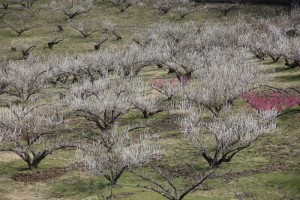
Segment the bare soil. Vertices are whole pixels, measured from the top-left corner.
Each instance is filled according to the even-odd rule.
[[[40,171],[36,171],[25,173],[21,173],[14,175],[13,175],[12,179],[16,181],[22,181],[20,182],[30,183],[48,180],[51,179],[61,176],[69,172],[73,171],[78,170],[83,167],[81,163],[74,163],[70,165],[65,167],[59,167],[51,169]]]

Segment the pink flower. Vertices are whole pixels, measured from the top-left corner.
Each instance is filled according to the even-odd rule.
[[[281,111],[288,108],[298,105],[300,105],[300,96],[295,96],[283,93],[277,92],[261,95],[263,94],[258,94],[249,92],[251,93],[246,93],[243,97],[251,106],[252,107],[258,110],[268,110],[275,109]]]
[[[163,79],[157,79],[151,80],[153,81],[149,84],[153,87],[159,88],[161,89],[167,86],[171,86],[172,87],[177,86],[181,83],[175,78],[171,79],[167,79],[169,80]]]

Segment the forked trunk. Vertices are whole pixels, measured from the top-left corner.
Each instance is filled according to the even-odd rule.
[[[48,45],[49,49],[52,49],[53,45],[54,47],[54,42],[48,42]]]
[[[273,62],[277,62],[279,60],[280,56],[275,56],[271,54],[269,54],[269,55],[273,61]]]
[[[8,3],[4,3],[2,4],[4,8],[4,9],[8,9]]]
[[[300,62],[296,60],[294,60],[291,64],[288,59],[285,59],[285,65],[291,68],[295,68],[300,66]]]
[[[33,159],[29,159],[25,160],[28,166],[29,170],[33,170],[37,169],[40,163],[48,154],[48,153],[44,151],[42,154],[38,154],[33,157]]]
[[[176,70],[172,68],[169,68],[168,74],[175,73],[176,73]]]
[[[141,113],[143,113],[143,117],[146,119],[150,118],[149,117],[149,112],[146,111],[148,110],[145,110]]]

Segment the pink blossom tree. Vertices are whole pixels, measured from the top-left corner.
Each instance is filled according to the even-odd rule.
[[[297,105],[300,105],[300,96],[278,92],[274,92],[265,94],[260,94],[252,92],[250,92],[243,95],[243,97],[246,101],[248,103],[254,108],[260,111],[275,109],[279,111],[281,111],[288,108],[293,107]]]
[[[177,95],[180,89],[180,87],[186,84],[188,80],[180,81],[178,79],[174,78],[170,79],[154,79],[150,84],[153,89],[166,96],[168,101],[169,100],[173,98],[173,97]]]

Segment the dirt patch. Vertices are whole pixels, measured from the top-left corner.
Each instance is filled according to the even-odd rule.
[[[157,132],[165,132],[170,131],[179,130],[178,122],[177,124],[176,121],[178,117],[178,116],[171,116],[167,118],[161,120],[153,121],[150,126],[152,129],[153,130]]]
[[[68,172],[80,169],[81,167],[82,169],[82,164],[78,163],[74,163],[66,167],[62,167],[50,169],[42,171],[36,171],[25,173],[20,173],[13,176],[12,179],[16,181],[22,181],[20,182],[30,183],[42,181],[52,179],[63,175],[67,173]]]
[[[194,176],[192,177],[196,177],[197,176],[196,172],[195,174],[192,174],[192,172],[195,172],[194,169],[188,167],[180,166],[174,166],[174,167],[159,165],[161,166],[156,166],[155,162],[154,162],[149,165],[148,165],[152,170],[154,174],[162,174],[167,177],[171,178],[171,179],[183,177],[188,178]]]
[[[3,162],[10,162],[22,159],[18,156],[18,155],[12,152],[0,152],[0,161]]]
[[[112,195],[113,199],[123,199],[129,197],[130,197],[135,194],[143,192],[146,192],[143,190],[139,191],[133,192],[123,192],[118,194]]]

